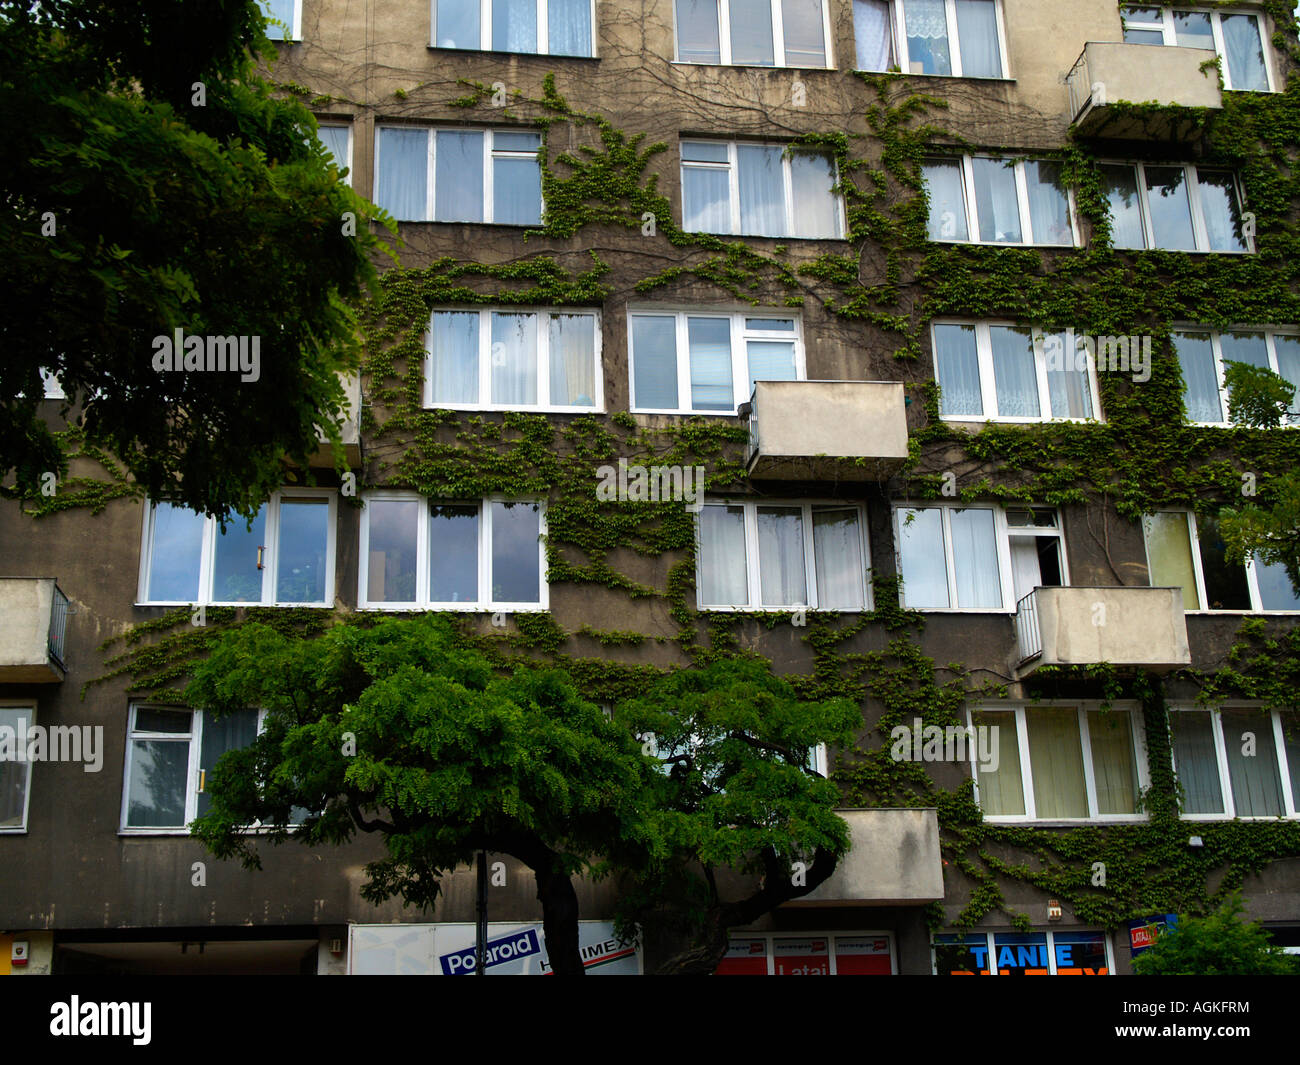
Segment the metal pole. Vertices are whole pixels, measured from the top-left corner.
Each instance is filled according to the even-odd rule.
[[[487,935],[487,890],[488,884],[486,851],[480,851],[477,856],[477,897],[476,914],[477,918],[475,975],[481,976],[486,975]]]

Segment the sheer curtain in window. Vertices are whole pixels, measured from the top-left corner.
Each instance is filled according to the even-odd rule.
[[[23,820],[27,782],[28,764],[10,760],[0,761],[0,828],[20,827]],[[34,708],[0,708],[0,725],[12,730],[20,743],[26,744],[27,728],[33,724]]]
[[[492,49],[498,51],[535,53],[537,49],[537,0],[492,0]]]
[[[992,749],[998,752],[997,770],[988,771],[976,764],[980,807],[986,816],[1005,816],[1022,815],[1026,813],[1022,780],[1016,717],[1015,712],[979,712],[971,714],[975,728],[992,730],[993,742],[984,744],[984,750]]]
[[[926,162],[922,168],[922,175],[928,191],[929,207],[927,233],[929,240],[945,240],[964,241],[968,239],[968,231],[961,161],[957,159],[939,159]]]
[[[833,189],[835,182],[834,167],[831,158],[821,153],[795,152],[791,158],[792,195],[794,216],[793,235],[808,238],[837,239],[840,235],[838,204]]]
[[[865,609],[865,567],[863,561],[859,512],[853,509],[827,509],[813,510],[813,538],[818,604],[823,609],[858,611]]]
[[[981,241],[990,242],[1015,243],[1022,241],[1022,233],[1014,167],[1006,161],[978,157],[973,159],[973,174]]]
[[[1037,819],[1087,818],[1088,810],[1077,710],[1071,708],[1029,708],[1025,713]]]
[[[945,4],[944,0],[904,0],[903,5],[910,73],[944,75],[950,75],[952,71]]]
[[[595,406],[595,316],[552,314],[549,319],[550,385],[550,400],[553,405]]]
[[[1255,710],[1225,710],[1220,714],[1236,816],[1281,816],[1284,812],[1273,725],[1270,712]]]
[[[378,169],[376,195],[376,203],[398,221],[426,220],[427,216],[427,188],[429,131],[422,129],[379,128],[378,133]]]
[[[1182,167],[1147,166],[1145,170],[1147,195],[1155,248],[1190,251],[1196,249],[1186,173]]]
[[[430,331],[430,368],[431,396],[433,405],[444,403],[476,403],[479,398],[479,337],[480,319],[477,312],[435,312],[432,316]]]
[[[1199,610],[1200,606],[1186,515],[1180,512],[1161,512],[1143,517],[1143,524],[1148,562],[1150,586],[1155,587],[1180,587],[1183,593],[1184,610]]]
[[[976,328],[970,325],[944,324],[933,326],[934,354],[941,393],[941,413],[948,415],[984,415],[979,369]]]
[[[796,372],[793,342],[780,341],[764,341],[748,340],[747,345],[747,354],[749,374],[749,390],[746,395],[752,395],[754,381],[783,381],[796,380]]]
[[[676,319],[671,316],[633,315],[632,320],[633,394],[633,405],[640,409],[673,410],[678,408],[678,374],[676,344]]]
[[[941,509],[937,508],[903,509],[897,511],[898,547],[903,585],[902,594],[904,606],[910,609],[945,609],[951,606],[947,579]]]
[[[742,144],[737,147],[738,171],[742,234],[758,236],[786,236],[784,185],[782,158],[783,149],[779,146]]]
[[[1177,711],[1169,713],[1169,718],[1176,774],[1183,793],[1182,814],[1215,814],[1224,812],[1224,806],[1211,715],[1208,711]]]
[[[894,64],[893,43],[889,0],[854,0],[853,12],[857,60],[857,69],[865,71],[882,72]]]
[[[773,28],[770,0],[730,0],[729,8],[730,14],[731,63],[736,64],[774,66]]]
[[[436,0],[435,44],[439,47],[477,50],[481,48],[480,19],[480,5],[472,0]]]
[[[492,316],[490,361],[491,367],[491,399],[492,403],[516,406],[537,405],[537,316],[533,314],[507,314],[494,312]]]
[[[745,606],[749,604],[747,580],[744,516],[744,507],[734,506],[707,505],[700,512],[699,598],[702,606]]]
[[[591,9],[590,0],[548,0],[548,11],[549,53],[557,55],[589,56],[593,55],[592,44]]]
[[[993,78],[1002,77],[1002,68],[997,24],[995,0],[956,0],[956,15],[963,76]]]
[[[1221,19],[1229,76],[1234,90],[1268,91],[1268,80],[1258,22],[1255,16],[1244,14],[1224,14]]]
[[[1032,160],[1024,162],[1030,214],[1034,243],[1048,245],[1073,245],[1073,236],[1070,221],[1068,197],[1058,164]]]
[[[676,22],[678,59],[683,62],[717,64],[721,62],[718,0],[676,0]]]
[[[998,414],[1005,417],[1041,417],[1032,333],[1011,327],[993,326],[989,328],[998,410]]]
[[[1137,781],[1131,718],[1125,711],[1088,711],[1088,720],[1097,811],[1101,815],[1136,814]]]
[[[435,192],[435,218],[439,221],[466,222],[479,222],[483,220],[483,134],[476,132],[437,131],[436,135],[435,158],[436,183]]]
[[[1183,400],[1189,422],[1218,422],[1225,421],[1226,413],[1222,408],[1216,365],[1211,339],[1208,333],[1175,333],[1171,337],[1184,379]]]
[[[732,377],[730,318],[708,318],[691,316],[687,321],[693,410],[735,410],[735,401]]]
[[[757,528],[762,604],[766,606],[806,605],[808,601],[804,554],[803,516],[801,508],[761,507],[757,509]]]
[[[988,509],[954,509],[950,511],[953,554],[958,607],[965,609],[1000,609],[1002,605],[999,564],[993,511]]]
[[[1198,191],[1211,251],[1248,251],[1248,246],[1241,232],[1241,222],[1234,178],[1231,173],[1222,171],[1198,171]]]
[[[1081,338],[1067,333],[1043,337],[1044,356],[1052,417],[1085,419],[1093,416],[1092,401],[1086,352]]]

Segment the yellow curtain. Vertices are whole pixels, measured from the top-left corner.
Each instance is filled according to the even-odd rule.
[[[1088,721],[1098,814],[1136,814],[1136,778],[1133,751],[1131,718],[1127,712],[1107,711],[1088,711]]]
[[[977,728],[993,728],[996,739],[992,744],[985,742],[984,749],[998,750],[998,766],[995,772],[986,772],[977,764],[980,805],[986,816],[1024,815],[1025,810],[1015,712],[1011,711],[973,713],[972,720]],[[975,748],[977,753],[980,745],[976,744]]]
[[[1037,818],[1086,818],[1088,814],[1077,711],[1073,708],[1030,708],[1025,712]]]

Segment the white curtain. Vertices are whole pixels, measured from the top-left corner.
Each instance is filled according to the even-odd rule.
[[[808,605],[806,574],[804,562],[804,534],[801,508],[759,507],[757,511],[757,526],[762,606]]]
[[[950,512],[952,542],[958,607],[965,609],[1001,609],[1002,603],[999,566],[993,512],[987,509],[954,509]]]
[[[592,56],[591,0],[549,0],[548,13],[549,53],[556,55]]]
[[[1011,327],[993,326],[989,328],[998,410],[999,415],[1010,417],[1039,417],[1041,414],[1032,335],[1025,331]]]
[[[730,318],[708,318],[691,316],[688,320],[688,335],[692,397],[691,404],[693,410],[734,410],[736,406],[732,379]]]
[[[552,405],[581,406],[594,406],[596,390],[595,373],[595,315],[552,314],[549,319],[550,396]]]
[[[784,184],[782,161],[783,149],[777,146],[741,144],[737,147],[739,187],[742,234],[756,236],[786,236]]]
[[[1043,583],[1037,548],[1037,537],[1014,536],[1009,539],[1015,602],[1017,602]]]
[[[1102,165],[1100,169],[1108,200],[1112,234],[1112,247],[1119,249],[1143,249],[1146,244],[1134,167],[1126,165]]]
[[[995,0],[956,0],[957,31],[964,77],[998,78],[1002,76],[1002,69],[996,17]]]
[[[786,66],[826,67],[825,38],[822,17],[822,0],[782,0],[782,17]]]
[[[1222,407],[1214,355],[1210,337],[1208,333],[1173,333],[1172,341],[1185,383],[1183,399],[1189,421],[1218,423],[1225,420],[1226,414]]]
[[[794,216],[793,234],[801,237],[835,239],[840,236],[839,215],[836,199],[832,191],[835,181],[834,165],[830,157],[821,153],[795,152],[791,158],[792,193]]]
[[[900,559],[904,606],[909,609],[944,609],[950,606],[945,557],[941,510],[937,508],[904,509],[897,510]]]
[[[540,168],[536,158],[495,155],[493,159],[493,221],[497,224],[535,225],[541,222],[541,183]]]
[[[730,14],[731,62],[735,64],[770,66],[774,65],[773,35],[770,0],[731,0],[729,6]]]
[[[720,233],[730,233],[732,228],[730,209],[730,173],[728,169],[694,167],[685,164],[682,168],[684,219],[684,229],[689,232]]]
[[[721,62],[718,0],[676,0],[676,23],[679,61],[686,62],[717,64]]]
[[[964,241],[968,239],[967,221],[961,162],[955,159],[931,160],[922,166],[922,174],[929,196],[928,236],[930,240],[943,240]]]
[[[910,68],[911,73],[950,75],[952,72],[945,4],[944,0],[904,0],[904,18]]]
[[[1105,815],[1136,814],[1136,791],[1137,783],[1132,740],[1132,721],[1127,711],[1088,711],[1088,727],[1090,738],[1094,781],[1098,814]]]
[[[476,403],[479,399],[479,369],[480,317],[477,312],[435,312],[432,316],[430,331],[430,375],[433,406],[445,403]]]
[[[984,415],[980,378],[976,328],[970,325],[935,325],[933,331],[936,371],[941,391],[941,413],[948,415]]]
[[[1021,242],[1022,234],[1014,168],[1005,161],[977,157],[973,161],[973,174],[981,240],[987,242]]]
[[[1077,711],[1073,708],[1032,708],[1026,711],[1026,723],[1037,818],[1087,818],[1088,812]]]
[[[456,132],[440,131],[436,133],[435,158],[435,218],[439,221],[464,222],[483,222],[483,134],[479,132]]]
[[[537,49],[537,0],[492,0],[492,49],[497,51],[535,53]]]
[[[864,71],[881,72],[887,70],[894,62],[889,0],[854,0],[853,9],[857,56],[857,68]]]
[[[1254,15],[1240,14],[1224,14],[1221,19],[1229,75],[1233,90],[1268,91],[1268,80],[1258,22]]]
[[[746,395],[752,395],[754,381],[787,381],[796,379],[796,372],[793,343],[781,341],[762,341],[748,340],[747,345],[747,355],[749,375],[749,389]]]
[[[329,152],[338,168],[342,169],[348,167],[348,127],[335,125],[319,125],[318,130],[318,138],[324,145]]]
[[[708,505],[700,512],[700,556],[699,560],[700,582],[699,599],[702,606],[749,606],[743,506]]]
[[[492,316],[490,361],[491,369],[491,403],[514,406],[529,406],[537,404],[537,316],[533,314],[510,314],[493,312]]]
[[[1198,170],[1198,191],[1205,221],[1209,246],[1212,251],[1244,251],[1248,248],[1241,235],[1240,217],[1233,176],[1227,172]]]
[[[1026,161],[1024,165],[1027,187],[1030,217],[1034,243],[1042,245],[1073,245],[1073,235],[1070,223],[1068,199],[1059,164],[1037,161]]]
[[[678,372],[676,346],[676,319],[671,316],[634,315],[632,319],[633,404],[637,409],[678,410]]]
[[[1182,814],[1212,814],[1224,812],[1224,806],[1210,712],[1205,711],[1176,711],[1169,714],[1176,774],[1183,791]]]
[[[1154,247],[1162,249],[1191,251],[1196,247],[1185,171],[1180,167],[1164,167],[1148,166],[1145,168],[1148,205],[1154,237]]]
[[[418,221],[427,219],[428,131],[423,129],[380,128],[378,132],[379,173],[377,178],[376,203],[394,218],[401,221]]]
[[[865,591],[866,575],[863,563],[859,512],[853,508],[839,509],[819,508],[812,511],[813,538],[818,604],[823,609],[858,611],[865,609]]]
[[[1069,333],[1044,336],[1046,371],[1052,418],[1089,418],[1093,415],[1090,383],[1086,352],[1083,347],[1082,338]],[[1059,366],[1049,354],[1054,350],[1059,352]]]
[[[0,828],[13,828],[22,825],[27,785],[27,764],[14,761],[0,761]],[[33,724],[33,710],[28,708],[0,708],[0,725],[14,730],[19,743],[26,744],[26,729]]]
[[[436,23],[436,43],[439,47],[477,50],[481,48],[480,15],[480,5],[474,0],[437,0]]]
[[[1281,816],[1284,812],[1277,756],[1271,712],[1257,710],[1224,710],[1220,714],[1236,816]]]

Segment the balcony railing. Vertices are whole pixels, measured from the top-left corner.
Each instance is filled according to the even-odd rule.
[[[52,659],[66,672],[67,668],[66,651],[66,627],[69,610],[69,600],[56,583],[53,590],[48,646],[49,653]]]
[[[1043,647],[1038,613],[1037,588],[1018,601],[1015,620],[1017,640],[1021,664],[1041,654]]]

